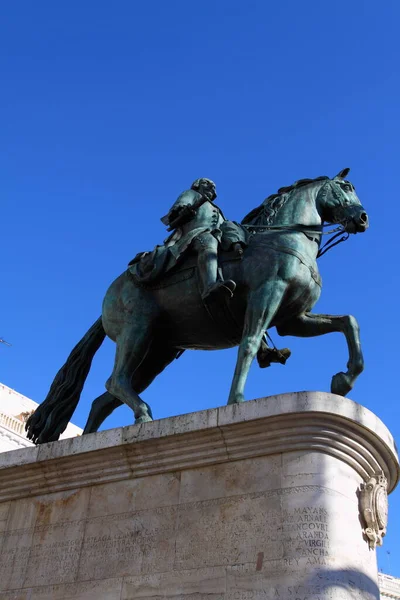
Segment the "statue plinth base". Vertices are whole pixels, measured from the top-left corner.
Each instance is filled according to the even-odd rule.
[[[345,398],[317,391],[282,395],[84,436],[0,455],[0,600],[150,600],[161,599],[189,600],[375,600],[379,598],[375,545],[380,543],[386,527],[386,491],[391,492],[400,477],[399,464],[390,432],[373,413]]]

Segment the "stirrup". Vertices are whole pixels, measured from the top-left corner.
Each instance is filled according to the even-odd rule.
[[[219,294],[221,292],[228,293],[230,298],[232,298],[236,287],[236,283],[232,280],[227,280],[225,281],[219,281],[212,285],[202,296],[202,300],[207,300],[214,296]]]
[[[280,350],[276,348],[266,348],[257,352],[257,360],[260,368],[265,368],[269,367],[273,363],[279,363],[285,365],[286,362],[291,355],[291,352],[289,348],[284,348]]]

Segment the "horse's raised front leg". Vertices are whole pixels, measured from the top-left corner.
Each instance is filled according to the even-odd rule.
[[[337,394],[344,396],[353,388],[355,381],[358,376],[364,369],[364,365],[359,332],[359,327],[356,319],[350,315],[338,316],[319,314],[306,313],[286,322],[277,328],[278,333],[283,336],[288,335],[300,337],[311,337],[323,335],[333,332],[340,332],[344,334],[347,342],[349,353],[349,359],[347,365],[347,371],[338,373],[332,377],[331,392]]]
[[[242,338],[239,348],[236,366],[228,401],[228,405],[244,401],[244,389],[251,364],[258,351],[265,330],[267,330],[280,305],[286,289],[286,283],[278,280],[267,283],[255,291],[249,293]]]

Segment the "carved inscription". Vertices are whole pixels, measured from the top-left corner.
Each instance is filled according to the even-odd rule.
[[[340,580],[339,585],[335,585],[330,582],[303,584],[284,585],[271,583],[270,585],[266,584],[262,587],[254,590],[246,589],[232,591],[228,591],[225,600],[351,600],[376,600],[376,586],[372,583],[367,590],[362,582],[348,581],[347,577]]]
[[[267,586],[263,589],[253,590],[244,590],[228,591],[225,600],[332,600],[332,590],[327,588],[322,584],[317,584],[313,585],[294,585],[290,586],[275,585]],[[357,591],[349,587],[352,600],[372,600],[373,596],[361,596]],[[335,600],[344,600],[350,598],[347,591],[335,591],[334,596]]]
[[[329,516],[327,509],[322,506],[298,506],[297,500],[294,507],[290,506],[290,502],[285,503],[288,507],[280,512],[279,522],[266,521],[267,530],[272,527],[279,533],[279,537],[283,551],[283,557],[264,561],[260,571],[256,566],[260,564],[259,555],[255,555],[255,566],[239,565],[228,570],[228,590],[226,600],[326,600],[331,597],[331,587],[323,581],[315,583],[309,580],[309,575],[315,570],[320,571],[327,567],[332,568],[335,562],[335,557],[331,547]],[[334,596],[339,600],[341,596]],[[286,582],[282,585],[282,580]]]
[[[25,532],[6,532],[0,535],[0,584],[3,589],[18,589],[24,579],[30,553],[30,548],[33,530]]]
[[[326,509],[322,507],[301,507],[283,511],[282,520],[283,539],[287,555],[291,557],[287,559],[287,566],[293,567],[296,566],[302,566],[328,565],[333,563],[329,556],[330,542],[328,524],[328,514]]]
[[[221,498],[210,501],[189,503],[180,506],[176,546],[176,568],[187,569],[206,566],[247,563],[257,560],[260,552],[265,553],[258,568],[262,569],[262,561],[276,558],[281,555],[281,535],[280,531],[281,517],[280,500],[278,496],[274,497],[259,494],[246,497]]]
[[[240,590],[228,593],[228,597],[227,600],[327,600],[321,585],[300,585],[286,586],[276,585],[268,588],[257,590]]]
[[[84,520],[37,526],[34,530],[21,530],[3,535],[0,575],[6,582],[7,589],[19,589],[22,581],[25,588],[41,586],[51,600],[61,600],[66,590],[90,581],[113,578],[113,582],[124,578],[125,586],[122,598],[134,597],[138,589],[142,594],[145,584],[149,587],[149,596],[156,590],[175,590],[175,585],[182,585],[182,576],[176,581],[153,581],[155,572],[164,578],[177,569],[187,570],[191,578],[198,569],[222,568],[223,574],[212,579],[210,573],[185,584],[195,600],[241,600],[329,600],[333,583],[324,578],[312,580],[311,573],[328,571],[335,567],[335,538],[332,533],[330,522],[335,521],[324,506],[302,506],[295,487],[290,498],[288,490],[275,490],[156,508],[95,517]],[[351,587],[345,572],[340,587],[346,592]],[[358,600],[356,586],[353,597]],[[146,574],[151,574],[149,581],[145,580]],[[335,600],[343,598],[335,594]]]
[[[26,578],[26,585],[40,585],[69,582],[74,581],[78,566],[80,551],[82,545],[84,528],[84,521],[74,523],[70,523],[61,525],[49,526],[39,531],[36,530],[33,538]]]
[[[122,580],[118,579],[104,579],[100,581],[81,582],[66,584],[53,585],[34,587],[34,591],[30,588],[24,592],[22,591],[17,595],[3,596],[0,591],[0,600],[72,600],[76,598],[88,600],[103,600],[105,599],[110,600],[119,599],[121,594]]]
[[[174,536],[176,516],[176,507],[166,507],[165,508],[146,511],[127,513],[117,516],[96,518],[87,522],[84,541],[81,552],[78,578],[83,580],[88,579],[99,579],[105,576],[111,577],[132,575],[160,570],[167,571],[172,567],[174,556]]]

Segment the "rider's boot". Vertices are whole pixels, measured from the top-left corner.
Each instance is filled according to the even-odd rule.
[[[217,281],[218,267],[218,241],[212,234],[203,235],[196,239],[196,249],[198,253],[198,262],[199,274],[201,285],[201,295],[203,300],[226,295],[232,297],[237,284],[231,280]]]
[[[271,348],[263,338],[257,353],[257,361],[260,368],[265,368],[269,367],[273,363],[279,363],[284,365],[288,359],[291,355],[290,349],[284,348],[279,350],[276,348]]]

